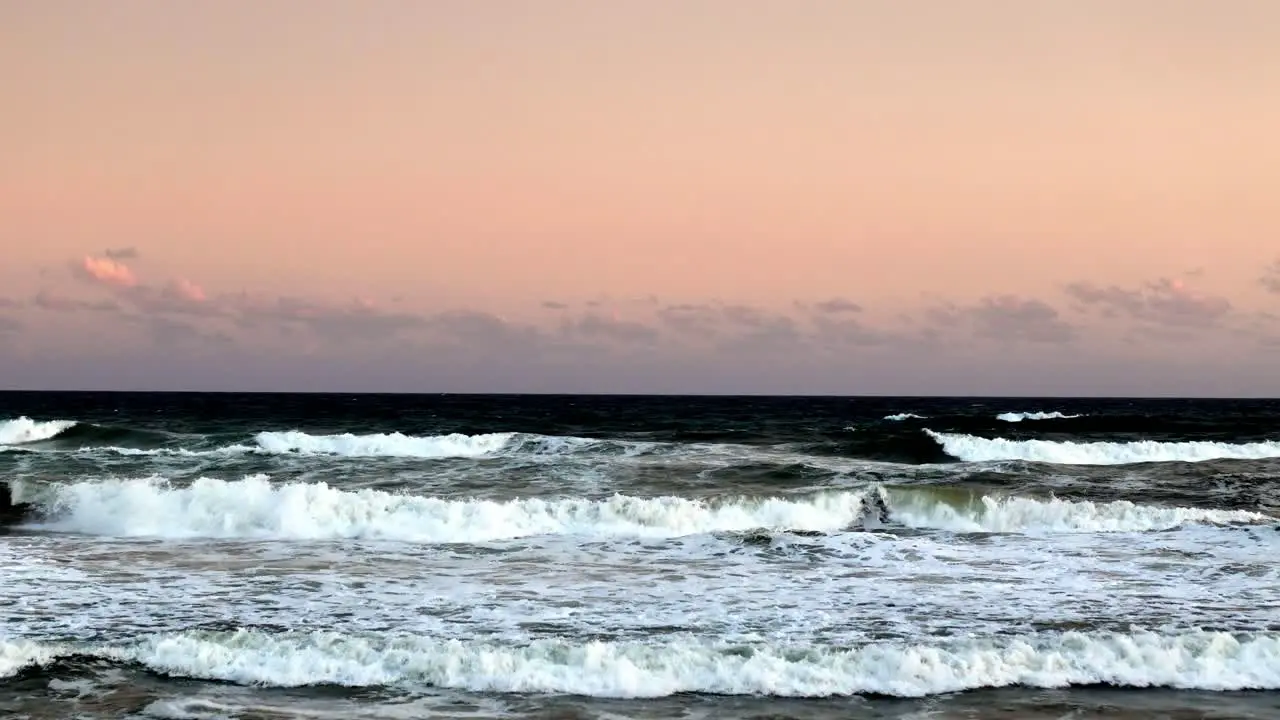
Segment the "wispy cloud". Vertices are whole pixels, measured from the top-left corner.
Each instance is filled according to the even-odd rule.
[[[120,304],[112,300],[87,300],[61,295],[49,290],[41,290],[33,297],[31,302],[32,306],[41,310],[66,313],[86,311],[91,312],[118,312],[121,308]]]
[[[577,318],[564,321],[562,331],[570,337],[587,340],[626,344],[655,344],[660,340],[660,334],[656,329],[643,323],[606,317],[598,313],[592,312]]]
[[[813,308],[822,313],[832,314],[851,313],[861,313],[864,309],[862,305],[844,298],[833,298],[828,300],[822,301],[814,304]]]
[[[1133,289],[1116,286],[1101,286],[1084,282],[1072,283],[1066,287],[1067,294],[1085,309],[1097,311],[1104,317],[1125,318],[1166,326],[1179,327],[1208,327],[1222,322],[1232,310],[1232,303],[1224,297],[1198,294],[1177,279],[1161,278]]]
[[[976,304],[964,306],[948,302],[926,310],[926,319],[942,329],[969,328],[976,337],[1007,342],[1058,344],[1072,342],[1078,338],[1078,328],[1061,317],[1058,310],[1042,300],[1006,294],[985,297]]]

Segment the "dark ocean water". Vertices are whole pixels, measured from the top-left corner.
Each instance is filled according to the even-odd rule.
[[[260,718],[324,717],[809,718],[1280,717],[1280,401],[852,398],[768,398],[0,393],[0,511],[0,714],[17,717]]]

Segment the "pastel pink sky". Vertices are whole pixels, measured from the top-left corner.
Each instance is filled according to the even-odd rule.
[[[841,0],[535,1],[119,0],[110,3],[0,0],[0,244],[0,386],[186,389],[1084,394],[1280,394],[1280,242],[1280,4],[1272,0]]]

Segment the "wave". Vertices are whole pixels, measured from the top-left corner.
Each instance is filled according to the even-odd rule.
[[[25,418],[0,425],[0,433],[13,426],[13,430],[0,438],[11,437],[24,444],[23,449],[63,452],[98,452],[137,456],[184,456],[193,457],[247,454],[272,455],[325,455],[356,458],[479,458],[507,453],[562,454],[577,452],[593,446],[619,446],[623,454],[642,451],[655,443],[628,443],[601,441],[586,438],[533,435],[509,432],[468,435],[458,433],[422,436],[414,436],[397,433],[315,435],[299,431],[277,431],[259,432],[252,437],[252,444],[238,443],[213,447],[204,436],[183,436],[167,433],[62,421],[32,423]],[[184,447],[179,442],[192,443]]]
[[[1222,525],[1276,522],[1274,517],[1256,512],[1140,505],[1125,501],[1107,503],[977,495],[955,488],[870,488],[854,491],[824,491],[792,497],[724,497],[708,499],[614,495],[606,498],[524,498],[501,501],[469,498],[452,499],[396,494],[376,490],[344,491],[322,483],[273,483],[264,475],[233,481],[205,478],[178,488],[159,478],[91,481],[49,486],[11,480],[12,503],[35,516],[27,526],[48,531],[115,537],[275,539],[286,540],[383,539],[427,544],[482,543],[538,536],[561,535],[595,538],[620,537],[665,538],[758,531],[831,533],[898,526],[969,533],[1145,532],[1195,524]]]
[[[1057,411],[1047,412],[1007,412],[996,415],[997,419],[1006,422],[1021,422],[1026,420],[1076,419],[1084,416],[1079,414],[1068,415]]]
[[[432,687],[496,693],[549,693],[621,698],[661,697],[681,693],[799,697],[824,697],[869,694],[903,697],[919,697],[984,688],[1017,686],[1049,688],[1102,684],[1123,687],[1164,687],[1213,691],[1280,690],[1280,636],[1199,631],[1169,634],[1137,631],[1129,633],[1074,632],[919,643],[875,643],[851,647],[811,645],[733,644],[692,639],[643,642],[542,640],[516,646],[485,641],[406,636],[359,636],[325,632],[273,634],[254,630],[219,631],[194,631],[156,635],[121,644],[50,644],[11,640],[0,642],[0,674],[12,675],[26,668],[77,656],[140,665],[164,675],[272,687],[335,685],[354,687]]]
[[[1013,496],[976,495],[965,492],[925,489],[886,488],[881,492],[892,521],[911,528],[934,529],[965,533],[1111,533],[1167,530],[1191,524],[1223,525],[1269,523],[1277,519],[1259,512],[1135,504],[1129,501],[1102,502],[1072,501],[1055,498],[1041,499]]]
[[[711,501],[673,497],[642,498],[620,495],[598,500],[577,498],[553,500],[533,498],[502,501],[411,496],[373,490],[343,491],[322,483],[273,484],[263,475],[236,481],[202,478],[185,487],[173,487],[161,479],[110,480],[39,486],[11,480],[13,503],[31,505],[44,520],[34,526],[53,531],[112,536],[259,538],[310,540],[347,538],[388,539],[426,543],[477,543],[543,535],[666,537],[763,529],[837,531],[858,521],[863,512],[863,492],[826,492],[794,500],[779,498],[727,498]]]
[[[922,416],[914,413],[899,413],[886,416],[883,419],[887,421],[904,421],[910,419],[927,419],[926,416]]]
[[[1154,462],[1198,462],[1226,459],[1242,460],[1280,458],[1280,442],[1270,441],[1238,444],[1206,441],[1168,442],[1144,441],[1122,442],[1079,442],[1036,440],[1012,440],[1001,438],[986,438],[925,430],[927,434],[940,444],[948,455],[966,462],[980,462],[1018,460],[1058,464],[1085,465],[1115,465]]]
[[[0,445],[17,445],[48,440],[76,426],[77,422],[66,420],[37,421],[25,416],[0,422]]]
[[[398,433],[358,435],[348,433],[333,435],[313,435],[296,431],[283,432],[260,432],[253,438],[259,450],[269,454],[297,453],[302,454],[328,454],[352,457],[414,457],[423,458],[478,457],[492,454],[505,448],[516,437],[516,433],[495,433],[474,435],[454,434],[418,437]]]

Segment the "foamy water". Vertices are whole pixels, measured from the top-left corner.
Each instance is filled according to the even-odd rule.
[[[1123,424],[1100,408],[1071,405],[1011,412],[993,403],[928,406],[896,401],[855,414],[847,401],[804,399],[773,417],[742,400],[693,421],[688,400],[670,401],[671,430],[649,406],[628,416],[627,401],[544,409],[479,408],[455,429],[403,405],[376,414],[406,419],[404,428],[340,416],[311,428],[267,421],[226,430],[189,421],[180,428],[28,413],[0,423],[0,463],[10,503],[8,535],[0,535],[0,605],[10,608],[0,636],[0,678],[28,677],[91,717],[394,716],[540,717],[549,707],[587,717],[641,717],[654,706],[592,702],[661,701],[672,716],[802,716],[821,698],[862,696],[857,712],[881,707],[875,696],[929,699],[878,715],[905,719],[970,702],[950,693],[1009,688],[1001,702],[1030,718],[1044,697],[1018,688],[1173,688],[1199,693],[1280,689],[1280,634],[1276,608],[1280,441],[1253,427],[1237,441],[1153,430],[1112,436],[1101,430]],[[32,695],[8,704],[0,689],[0,711],[17,716],[47,713]],[[545,423],[557,411],[573,419],[564,427]],[[325,412],[293,408],[288,418]],[[340,688],[374,689],[376,698]]]

